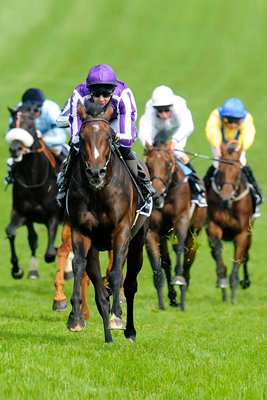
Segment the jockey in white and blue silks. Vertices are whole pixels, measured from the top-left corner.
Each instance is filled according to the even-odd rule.
[[[135,123],[137,116],[137,112],[135,100],[131,89],[123,82],[117,79],[116,74],[110,66],[105,64],[100,64],[92,67],[89,71],[86,81],[78,85],[74,90],[69,100],[66,104],[58,120],[58,125],[62,126],[68,113],[67,109],[69,106],[69,120],[71,135],[71,148],[69,157],[66,166],[58,178],[58,193],[56,197],[59,205],[64,208],[66,194],[73,166],[77,158],[76,155],[79,150],[79,135],[82,122],[77,111],[79,104],[85,104],[85,101],[94,102],[101,106],[104,110],[111,105],[113,109],[113,113],[109,122],[111,126],[116,134],[116,139],[119,144],[120,151],[133,175],[137,177],[141,184],[141,188],[145,198],[154,194],[154,190],[151,183],[138,167],[138,162],[134,153],[132,152],[131,147],[136,137],[136,128]]]
[[[47,146],[53,153],[60,163],[66,158],[69,148],[66,144],[67,137],[66,130],[58,127],[56,121],[60,113],[60,107],[54,101],[46,99],[43,91],[37,88],[30,88],[24,92],[20,103],[15,107],[17,108],[23,104],[27,104],[36,106],[35,121],[35,126],[40,135]],[[8,173],[5,179],[6,184],[13,183],[14,178],[13,177],[14,172],[13,159],[9,158],[7,162],[8,168]]]
[[[147,101],[144,113],[139,122],[138,138],[144,146],[147,144],[154,145],[172,140],[172,148],[178,163],[183,171],[188,177],[191,189],[192,197],[192,201],[202,207],[207,207],[204,187],[188,157],[183,151],[186,145],[187,140],[194,130],[193,118],[191,112],[187,106],[186,100],[180,96],[174,95],[172,89],[163,85],[154,89],[151,99]]]

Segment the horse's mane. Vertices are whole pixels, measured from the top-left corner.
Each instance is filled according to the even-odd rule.
[[[89,100],[85,100],[84,106],[87,114],[92,116],[95,117],[99,115],[104,113],[105,110],[98,104]]]

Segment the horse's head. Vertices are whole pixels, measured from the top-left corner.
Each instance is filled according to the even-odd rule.
[[[219,190],[222,201],[225,208],[230,208],[237,195],[240,186],[241,180],[241,162],[240,164],[241,149],[237,142],[238,141],[233,140],[221,146],[221,151],[222,155],[219,164],[219,168],[217,180],[217,187]]]
[[[34,121],[36,112],[35,107],[27,105],[23,105],[15,109],[8,108],[11,117],[10,124],[10,129],[7,133],[5,137],[6,140],[9,145],[9,150],[12,158],[17,162],[21,161],[23,156],[27,151],[33,144],[37,134]]]
[[[105,180],[107,172],[107,168],[110,160],[112,147],[111,146],[112,138],[114,133],[108,122],[111,117],[113,110],[111,106],[105,111],[98,105],[94,103],[87,103],[85,108],[81,103],[78,107],[78,113],[82,121],[82,125],[80,131],[80,154],[82,165],[88,180],[89,186],[95,189],[101,189],[105,184]]]
[[[164,143],[158,146],[154,146],[147,144],[144,153],[146,157],[146,164],[148,168],[150,175],[152,183],[157,193],[153,196],[154,208],[163,208],[164,204],[164,200],[166,196],[168,189],[172,180],[172,175],[175,169],[176,163],[169,143]]]

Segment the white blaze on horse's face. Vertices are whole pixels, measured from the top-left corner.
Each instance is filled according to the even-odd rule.
[[[100,155],[98,150],[95,146],[94,149],[94,153],[93,151],[94,155],[94,158],[97,159],[98,159],[99,155]],[[94,133],[97,133],[99,130],[100,129],[98,125],[94,125],[92,126],[93,128]]]

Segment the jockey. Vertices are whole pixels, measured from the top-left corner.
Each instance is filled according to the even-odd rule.
[[[69,149],[65,142],[67,137],[65,130],[58,127],[56,123],[56,120],[60,113],[60,107],[53,101],[46,99],[44,94],[39,88],[29,88],[22,96],[21,102],[15,107],[17,108],[23,104],[28,104],[36,107],[35,114],[35,124],[36,130],[40,132],[42,139],[61,164],[66,157],[67,157]],[[5,179],[7,185],[14,182],[14,175],[15,165],[12,158],[7,159],[8,173]]]
[[[205,193],[205,189],[202,183],[188,157],[183,151],[188,138],[194,130],[194,126],[191,112],[188,108],[185,99],[174,94],[171,88],[163,85],[154,89],[151,99],[147,101],[144,114],[140,119],[139,126],[138,137],[144,147],[147,143],[151,145],[155,145],[159,142],[163,143],[171,139],[174,153],[178,163],[188,177],[192,195],[192,201],[202,207],[207,207]]]
[[[135,100],[131,89],[123,82],[117,79],[115,72],[109,65],[103,64],[99,64],[92,67],[89,71],[86,81],[78,85],[74,90],[69,100],[66,104],[58,120],[58,125],[66,124],[67,110],[69,106],[69,121],[71,132],[71,149],[65,167],[58,177],[58,193],[56,197],[58,203],[62,208],[65,207],[65,199],[74,163],[76,162],[79,149],[79,133],[82,123],[79,115],[77,111],[79,104],[85,104],[86,100],[96,103],[105,109],[110,105],[113,107],[113,113],[109,124],[116,133],[116,139],[119,144],[119,149],[129,168],[133,175],[141,184],[141,188],[145,199],[151,196],[155,193],[154,189],[151,183],[139,166],[135,153],[130,149],[136,137],[136,129],[135,124],[137,113]]]
[[[253,144],[256,132],[252,115],[248,112],[247,112],[243,103],[239,98],[228,98],[222,106],[212,111],[206,124],[206,137],[211,147],[215,159],[219,159],[221,156],[221,144],[226,143],[231,140],[237,140],[239,146],[242,150],[240,160],[243,167],[242,169],[250,186],[255,205],[254,217],[260,216],[259,205],[265,200],[262,192],[255,178],[251,168],[247,164],[245,151]],[[218,165],[218,161],[214,161],[213,165],[210,166],[204,178],[206,189],[208,189],[211,183],[211,179]]]

